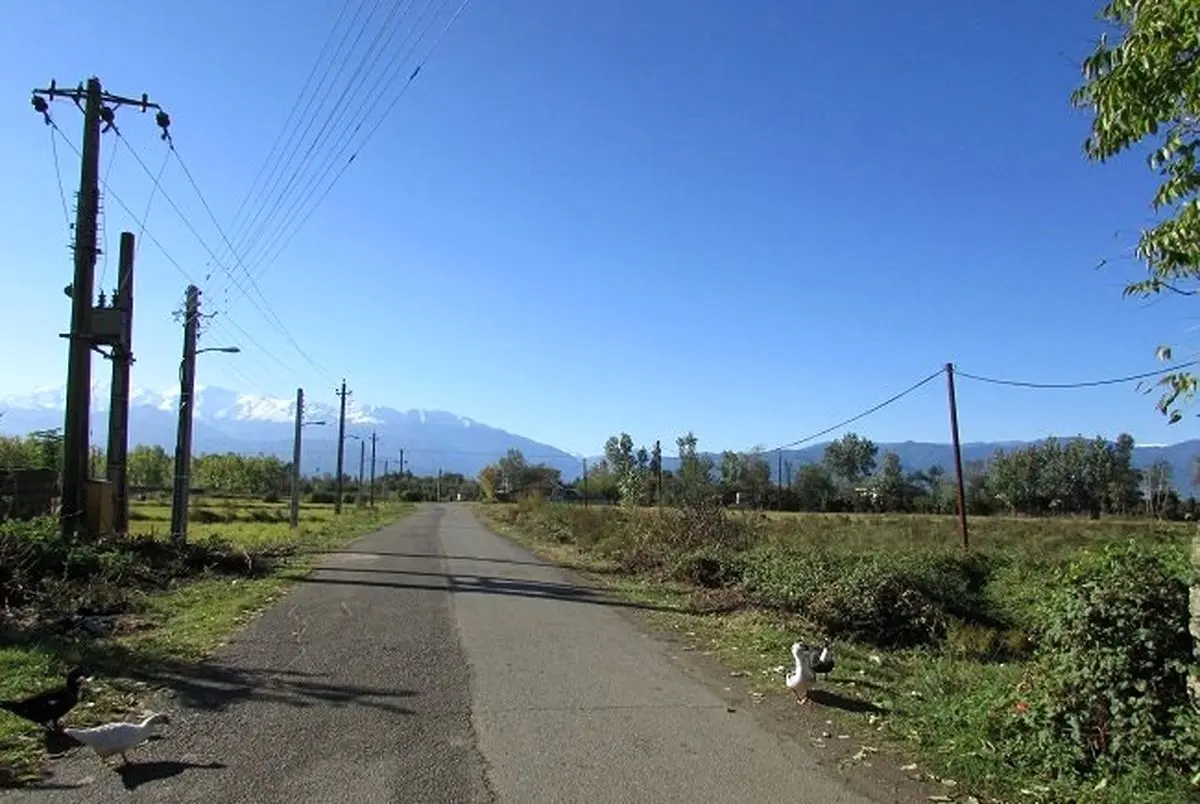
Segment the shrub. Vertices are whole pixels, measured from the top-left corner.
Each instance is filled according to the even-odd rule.
[[[188,511],[188,521],[193,523],[202,524],[212,524],[226,521],[227,514],[220,513],[204,508],[193,508]]]
[[[269,492],[262,497],[263,502],[271,504],[276,504],[281,502],[282,498],[279,492],[273,490]]]
[[[1009,742],[1027,761],[1051,774],[1085,778],[1095,774],[1107,776],[1158,765],[1190,775],[1200,771],[1200,718],[1189,700],[1186,677],[1193,658],[1191,640],[1187,630],[1188,588],[1179,567],[1170,567],[1162,557],[1133,541],[1126,546],[1112,547],[1082,557],[1064,572],[1056,594],[1048,602],[1033,682],[1026,699],[1016,702],[1027,712],[1008,728],[1025,739]]]
[[[419,491],[410,489],[405,491],[401,494],[401,500],[405,502],[415,503],[424,501],[424,495]]]
[[[336,493],[327,491],[314,491],[308,495],[309,502],[313,504],[322,504],[328,505],[336,503]]]

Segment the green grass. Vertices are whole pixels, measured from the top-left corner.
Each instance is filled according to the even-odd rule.
[[[412,504],[381,503],[374,509],[345,506],[341,517],[334,517],[331,506],[304,506],[298,533],[292,533],[285,518],[283,522],[244,521],[252,511],[273,506],[238,503],[235,522],[189,526],[189,539],[198,540],[215,535],[245,549],[289,545],[300,551],[291,560],[258,578],[214,577],[182,583],[167,591],[148,591],[138,595],[134,613],[136,628],[128,633],[102,638],[67,638],[41,634],[5,634],[0,642],[0,698],[18,698],[60,683],[66,668],[79,662],[97,676],[84,701],[66,719],[71,724],[92,725],[127,712],[140,711],[154,692],[130,677],[132,669],[142,672],[199,662],[288,589],[291,583],[308,572],[321,551],[336,549],[352,539],[374,531],[412,512]],[[46,758],[40,728],[0,711],[0,786],[26,783],[38,779]],[[138,517],[132,524],[134,532],[149,532],[161,521],[155,532],[166,534],[170,511],[159,505],[134,505]]]
[[[1031,668],[1021,651],[1032,620],[1055,587],[1058,572],[1083,550],[1138,539],[1182,567],[1194,524],[1126,520],[995,518],[971,519],[972,551],[984,555],[993,569],[977,603],[1008,623],[952,619],[940,644],[892,650],[841,640],[835,642],[839,665],[829,682],[818,686],[843,698],[871,703],[882,711],[856,713],[830,706],[825,710],[837,726],[884,742],[955,793],[1013,801],[1172,802],[1198,800],[1197,791],[1184,780],[1136,769],[1095,789],[1047,780],[1013,765],[1003,749],[987,740],[997,724],[1014,717],[1019,686]],[[570,512],[559,506],[476,505],[475,510],[496,529],[552,561],[589,573],[626,598],[668,609],[645,613],[652,624],[680,635],[694,650],[709,653],[747,681],[756,695],[788,695],[775,668],[792,663],[787,648],[795,640],[818,642],[823,631],[786,602],[788,585],[830,556],[846,559],[851,567],[866,560],[920,569],[958,551],[954,517],[881,515],[761,514],[731,515],[753,526],[756,543],[738,554],[749,568],[740,585],[708,590],[672,576],[672,558],[655,568],[630,571],[631,557],[664,532],[655,528],[653,510]],[[751,576],[778,584],[748,591],[746,579]]]

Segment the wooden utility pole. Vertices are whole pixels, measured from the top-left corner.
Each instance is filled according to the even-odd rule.
[[[200,291],[195,285],[188,285],[184,317],[184,342],[182,359],[180,365],[180,392],[172,508],[170,533],[173,540],[179,544],[185,543],[187,536],[192,430],[194,407],[193,399],[200,302]]]
[[[133,279],[135,240],[132,232],[122,232],[120,238],[118,284],[113,296],[113,307],[120,317],[120,338],[112,346],[110,357],[112,364],[108,437],[106,453],[107,467],[106,475],[111,485],[113,508],[113,531],[119,534],[127,533],[129,520],[127,464],[129,404],[131,368],[133,362],[132,347]]]
[[[957,506],[959,533],[964,551],[969,548],[969,541],[964,479],[958,421],[954,377],[954,364],[949,362],[944,365],[947,376],[951,434],[956,474]]]
[[[371,438],[371,459],[370,476],[369,499],[369,505],[374,508],[375,502],[375,483],[376,461],[376,453],[377,435],[375,431],[372,431]]]
[[[345,415],[346,405],[346,399],[353,392],[347,391],[345,379],[343,378],[340,389],[337,393],[340,398],[340,408],[337,453],[335,514],[341,514],[342,510],[344,482],[343,478],[344,468]]]
[[[99,210],[99,166],[101,133],[112,127],[114,110],[121,105],[138,105],[142,111],[159,106],[150,103],[144,93],[139,101],[103,92],[99,78],[92,77],[75,89],[59,89],[53,80],[47,89],[33,90],[32,105],[48,125],[54,125],[47,102],[60,98],[69,99],[83,109],[84,125],[82,140],[80,179],[74,228],[74,279],[68,287],[72,303],[70,331],[65,335],[69,340],[69,351],[63,437],[64,451],[61,481],[61,526],[64,537],[73,538],[83,525],[86,506],[90,451],[89,429],[91,382],[91,350],[98,342],[92,326],[94,295],[94,275],[97,252],[97,221]],[[165,136],[170,120],[160,108],[156,119]]]
[[[654,447],[656,484],[656,499],[657,505],[660,510],[663,504],[663,471],[661,445],[660,440],[656,439]]]
[[[404,458],[404,450],[402,447],[399,451],[399,473],[402,479],[404,476],[405,469]]]
[[[589,506],[588,491],[588,475],[587,458],[582,458],[582,487],[584,507],[586,508]]]
[[[304,410],[304,393],[302,388],[297,387],[291,480],[290,519],[290,527],[294,529],[298,528],[300,495],[300,484],[301,474],[300,470],[302,447],[302,434]]]
[[[441,483],[442,481],[442,469],[438,468],[437,472],[436,489],[436,501],[440,503],[442,499]]]

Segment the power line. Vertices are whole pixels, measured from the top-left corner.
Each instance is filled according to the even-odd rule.
[[[322,94],[325,79],[330,74],[327,69],[300,116],[306,120],[305,125],[290,147],[285,148],[277,171],[272,171],[273,178],[265,181],[263,193],[254,205],[254,212],[234,233],[234,241],[244,248],[245,241],[251,234],[264,212],[270,208],[273,216],[274,210],[281,202],[281,198],[272,199],[279,182],[289,170],[293,178],[288,180],[288,185],[294,180],[294,176],[306,165],[314,143],[309,144],[308,150],[300,159],[293,171],[289,164],[296,155],[337,82],[336,76]],[[366,0],[362,0],[357,11],[343,35],[331,59],[331,64],[336,61],[359,16],[366,5]],[[349,48],[355,48],[366,29],[367,24],[380,4],[380,0],[376,0]],[[350,58],[349,50],[335,71],[335,76],[341,73]],[[321,99],[315,111],[309,112],[312,103],[317,97]]]
[[[840,429],[892,404],[944,374],[945,368],[939,368],[937,371],[928,376],[882,402],[856,415],[813,434],[768,450],[762,450],[753,454],[761,454],[792,448],[811,441]]]
[[[72,226],[62,178],[59,158],[54,134],[58,127],[52,123],[53,127],[50,132],[50,137],[54,166],[62,209],[68,232],[69,234]]]
[[[964,372],[956,368],[955,376],[991,384],[1038,389],[1068,389],[1114,385],[1157,377],[1199,364],[1200,360],[1194,360],[1153,371],[1113,378],[1083,382],[1065,383],[1043,383],[993,378]]]
[[[142,169],[155,182],[155,186],[216,265],[230,277],[231,281],[245,294],[245,290],[231,270],[219,259],[213,250],[199,233],[186,214],[184,213],[150,170],[135,148],[124,138],[119,129],[114,126],[113,128],[119,138],[125,140],[126,146]],[[302,348],[273,311],[269,313],[251,296],[249,301],[257,310],[292,346],[320,375],[329,376],[327,372]],[[211,209],[201,195],[202,203],[211,215]],[[223,238],[225,233],[218,226],[218,230]],[[199,192],[193,178],[193,187]],[[269,305],[264,298],[263,302],[269,309]]]
[[[307,180],[297,187],[296,194],[287,201],[286,209],[269,237],[264,240],[263,236],[271,221],[280,210],[300,173],[296,172],[285,186],[277,207],[247,243],[247,254],[260,250],[259,258],[265,257],[294,220],[299,207],[303,206],[314,194],[313,188],[322,181],[362,124],[375,86],[388,86],[394,78],[389,74],[395,61],[404,51],[405,43],[411,38],[412,32],[406,36],[381,74],[372,80],[368,80],[385,51],[402,27],[401,21],[391,24],[392,17],[398,12],[405,12],[412,1],[395,4],[380,26],[348,81],[348,91],[341,96],[339,105],[330,109],[306,155],[305,165],[318,165]],[[357,119],[358,123],[350,134],[346,135],[350,122]],[[319,158],[316,152],[328,141],[330,145]],[[335,121],[335,113],[340,111],[343,124]],[[384,48],[376,49],[385,33]],[[419,27],[424,11],[413,26]],[[432,4],[431,0],[426,4],[426,12]],[[362,80],[358,80],[365,68],[366,72]],[[358,100],[365,90],[366,96]],[[442,0],[443,6],[449,0]]]
[[[314,95],[309,93],[309,87],[350,4],[350,0],[344,0],[338,14],[329,30],[328,35],[312,67],[272,145],[233,217],[232,222],[235,236],[240,225],[239,221],[244,210],[264,173],[272,163],[272,158],[282,154],[278,149],[288,131],[294,134],[293,121],[302,100],[308,97],[308,105],[305,110],[311,105]],[[323,84],[324,77],[320,80]]]
[[[141,218],[113,191],[107,183],[102,181],[101,183],[106,196],[111,197],[125,212],[134,222],[139,224],[141,233],[151,240],[173,267],[190,283],[195,284],[194,280],[187,271],[153,235],[145,226],[145,221]],[[74,152],[82,158],[81,152],[52,120],[51,125],[53,129]]]
[[[259,270],[260,275],[267,270],[282,253],[329,194],[333,187],[366,146],[377,130],[389,116],[457,20],[468,7],[470,0],[463,0],[447,24],[438,34],[429,50],[417,65],[382,114],[374,115],[375,123],[347,160],[341,166],[299,222],[274,250],[274,254],[267,258]],[[318,180],[318,185],[336,162],[345,151],[347,146],[343,146],[335,158]],[[362,124],[361,118],[351,135],[351,140]]]

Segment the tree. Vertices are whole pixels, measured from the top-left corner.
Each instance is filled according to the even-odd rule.
[[[1146,497],[1150,516],[1161,518],[1168,497],[1173,490],[1172,473],[1172,467],[1167,461],[1160,459],[1153,462],[1145,473]]]
[[[1162,219],[1140,234],[1136,255],[1147,267],[1149,276],[1126,287],[1126,294],[1149,296],[1165,291],[1194,296],[1200,272],[1200,141],[1200,1],[1152,2],[1113,0],[1101,11],[1101,18],[1117,28],[1118,40],[1111,44],[1105,36],[1083,64],[1084,83],[1071,97],[1075,104],[1094,113],[1090,135],[1085,143],[1085,154],[1094,161],[1103,162],[1151,138],[1156,147],[1148,163],[1163,179],[1151,203]],[[1175,423],[1182,417],[1181,403],[1194,399],[1198,387],[1195,373],[1178,371],[1167,374],[1161,382],[1164,390],[1157,407]],[[1196,652],[1200,657],[1200,530],[1192,539],[1193,586],[1191,590],[1189,627]],[[1194,670],[1189,680],[1194,702],[1200,703],[1200,670]],[[1158,354],[1162,360],[1171,360],[1170,347],[1159,347]]]
[[[861,437],[854,433],[848,433],[838,440],[832,442],[826,446],[823,460],[833,476],[847,486],[853,486],[872,473],[875,467],[875,461],[878,448],[871,440]]]
[[[800,510],[827,511],[837,492],[836,486],[827,467],[822,464],[804,464],[795,473],[792,487]]]
[[[129,485],[157,489],[162,489],[168,487],[172,472],[172,459],[161,446],[138,445],[129,451],[127,458],[127,478]]]
[[[711,474],[714,466],[711,457],[698,454],[697,448],[698,440],[693,432],[689,431],[676,440],[680,462],[677,478],[681,497],[687,501],[697,501],[711,491]]]
[[[891,450],[884,453],[881,469],[875,479],[874,489],[877,495],[878,505],[888,511],[910,511],[914,491],[903,471],[899,455]]]

